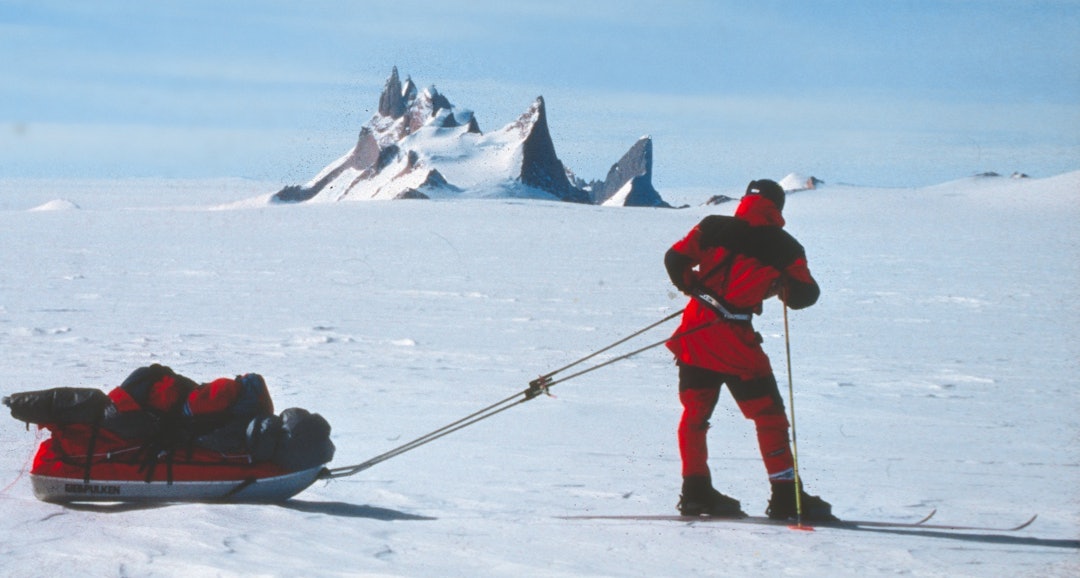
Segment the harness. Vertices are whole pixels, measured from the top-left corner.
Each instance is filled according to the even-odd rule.
[[[748,323],[752,321],[752,313],[735,313],[730,310],[721,299],[703,290],[694,293],[693,297],[721,317],[727,320],[735,322]]]
[[[719,295],[714,294],[703,287],[694,291],[693,296],[696,300],[711,310],[720,317],[726,320],[741,323],[751,323],[753,315],[752,311],[738,312]],[[731,267],[738,253],[729,249],[728,253],[722,261],[700,278],[701,283],[721,272],[725,272],[722,289],[725,293],[730,276]]]

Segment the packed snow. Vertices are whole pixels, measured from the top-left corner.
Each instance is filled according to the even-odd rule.
[[[4,416],[0,427],[0,574],[7,576],[893,576],[1074,576],[1080,573],[1080,442],[1080,306],[1076,298],[1080,244],[1080,172],[1042,179],[970,178],[921,189],[882,189],[826,185],[788,198],[788,230],[802,242],[824,294],[816,306],[790,314],[790,332],[800,466],[809,491],[830,501],[839,517],[904,521],[938,510],[935,522],[1009,526],[1039,513],[1036,523],[1016,533],[830,529],[799,533],[782,526],[561,519],[580,514],[674,514],[680,483],[675,431],[680,411],[673,360],[662,346],[555,386],[551,393],[348,478],[318,483],[283,505],[171,504],[157,507],[59,506],[34,500],[27,473],[42,433]],[[301,407],[323,414],[333,427],[337,467],[364,461],[524,389],[530,380],[601,348],[684,307],[662,267],[663,252],[708,213],[734,211],[735,203],[704,208],[708,194],[740,195],[737,189],[670,197],[692,206],[681,210],[611,208],[532,200],[483,200],[267,205],[251,198],[274,187],[240,181],[186,183],[137,181],[63,183],[6,181],[0,208],[0,336],[3,394],[61,386],[113,388],[134,368],[158,362],[200,381],[247,372],[264,374],[278,408]],[[714,483],[755,515],[764,512],[769,489],[751,426],[725,394],[712,420],[710,444]],[[786,395],[782,309],[772,300],[756,323]],[[674,321],[595,361],[665,339]],[[31,211],[61,196],[81,210]]]

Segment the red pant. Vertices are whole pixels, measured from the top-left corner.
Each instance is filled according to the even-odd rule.
[[[711,416],[717,403],[721,386],[727,384],[743,415],[754,421],[761,454],[771,481],[794,480],[794,467],[788,436],[789,424],[775,378],[771,374],[765,377],[747,380],[692,366],[680,365],[680,399],[684,409],[678,431],[678,435],[683,477],[696,476],[709,476],[706,436]]]

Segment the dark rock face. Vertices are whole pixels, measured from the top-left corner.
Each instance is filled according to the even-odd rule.
[[[718,205],[730,202],[736,200],[726,195],[714,195],[707,200],[704,204],[707,205]]]
[[[395,66],[390,77],[387,81],[380,99],[378,111],[381,115],[395,119],[400,118],[404,114],[406,106],[405,98],[399,78],[397,68]],[[411,88],[415,91],[415,85]]]
[[[317,192],[312,192],[311,189],[306,189],[299,185],[288,185],[273,195],[272,202],[292,203],[296,203],[310,200]]]
[[[453,115],[452,110],[453,106],[446,97],[437,91],[434,87],[430,88],[419,96],[408,101],[408,107],[403,115],[408,118],[399,137],[403,137],[416,131],[430,121],[434,121],[435,126],[446,128],[451,128],[459,125]]]
[[[565,167],[556,155],[546,118],[545,104],[542,97],[538,97],[530,109],[515,124],[520,127],[525,138],[523,144],[523,157],[520,177],[520,181],[524,184],[549,192],[561,200],[582,203],[589,202],[587,193],[572,186],[567,176]]]
[[[376,164],[383,156],[379,146],[369,127],[361,128],[357,143],[346,162],[336,167],[317,181],[309,188],[297,185],[287,186],[273,196],[271,201],[289,203],[308,201],[316,195],[348,169],[364,170]]]
[[[430,198],[423,193],[415,189],[410,188],[395,196],[394,200],[426,200]]]
[[[349,165],[354,168],[362,169],[372,165],[380,158],[381,151],[378,143],[370,128],[364,126],[359,133],[357,144],[349,161]]]
[[[636,142],[619,161],[612,166],[603,182],[593,184],[591,194],[591,203],[602,204],[609,200],[629,183],[631,188],[623,203],[623,206],[669,207],[652,185],[652,168],[653,150],[651,138],[643,137]]]

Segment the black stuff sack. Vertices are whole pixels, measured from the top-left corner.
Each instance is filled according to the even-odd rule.
[[[298,408],[289,408],[281,413],[281,424],[273,459],[275,463],[291,471],[303,470],[331,462],[336,448],[330,439],[331,426],[321,415]]]
[[[278,447],[278,440],[281,435],[282,417],[275,415],[256,417],[248,424],[246,432],[247,440],[247,451],[254,461],[267,461],[273,459]]]
[[[12,417],[20,421],[37,424],[47,424],[62,425],[99,423],[107,407],[111,405],[110,399],[102,390],[91,388],[60,387],[51,389],[11,394],[3,398],[3,403],[10,408]]]

